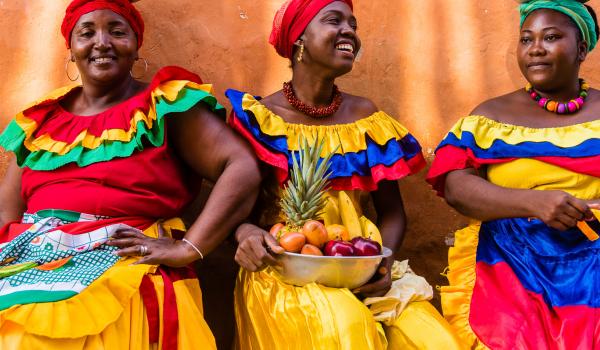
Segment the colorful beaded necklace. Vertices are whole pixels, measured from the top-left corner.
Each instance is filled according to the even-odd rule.
[[[341,93],[336,85],[334,83],[333,88],[332,101],[330,105],[325,107],[316,107],[310,106],[299,100],[295,94],[293,88],[291,81],[289,82],[283,82],[283,93],[287,100],[294,108],[308,116],[315,118],[321,118],[329,116],[333,114],[338,110],[341,105],[343,98]]]
[[[578,111],[583,107],[585,99],[588,95],[589,86],[583,79],[579,79],[580,87],[579,95],[577,98],[573,99],[566,103],[562,103],[554,101],[550,99],[543,97],[533,89],[532,85],[529,82],[526,86],[525,89],[532,99],[536,101],[540,107],[548,111],[559,114],[570,114],[574,113]]]

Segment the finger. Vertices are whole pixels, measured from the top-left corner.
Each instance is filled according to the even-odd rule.
[[[162,222],[158,224],[158,237],[161,238],[166,237],[166,233],[162,225]]]
[[[275,238],[269,234],[265,234],[264,237],[265,242],[272,252],[276,254],[282,254],[286,251],[280,246]]]
[[[274,257],[269,254],[269,253],[263,245],[253,244],[251,248],[253,252],[254,262],[260,269],[264,264],[274,265],[278,264]]]
[[[240,266],[248,271],[253,272],[254,272],[258,271],[258,267],[255,265],[253,261],[246,256],[244,256],[239,258]]]
[[[112,237],[115,238],[126,238],[141,237],[145,236],[138,230],[130,229],[120,229],[115,232]]]
[[[568,229],[568,227],[560,221],[558,220],[553,220],[549,222],[548,221],[547,225],[555,229],[562,231],[564,231]]]
[[[574,207],[577,211],[583,215],[583,219],[589,219],[593,217],[593,214],[588,204],[584,201],[574,197],[571,197],[568,202],[570,206]],[[580,217],[579,220],[583,220]]]
[[[565,207],[562,215],[569,216],[567,217],[571,218],[576,221],[579,221],[584,219],[586,215],[585,212],[580,211],[579,209],[571,205],[566,205]]]
[[[567,229],[571,228],[575,226],[576,226],[578,219],[572,217],[566,214],[562,214],[557,217],[557,220],[561,222],[566,228]]]
[[[141,249],[142,248],[138,245],[130,247],[122,249],[121,249],[115,252],[115,254],[122,257],[129,256],[140,256]]]
[[[115,246],[120,248],[124,248],[141,244],[140,240],[136,238],[123,238],[121,239],[115,239],[107,241],[107,244],[111,246]]]
[[[600,201],[596,200],[586,203],[590,209],[593,209],[600,210]]]

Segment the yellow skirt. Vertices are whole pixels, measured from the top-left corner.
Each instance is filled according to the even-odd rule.
[[[255,274],[242,269],[238,277],[235,293],[235,309],[238,332],[238,350],[281,349],[353,349],[465,349],[458,342],[448,324],[428,302],[416,302],[409,304],[392,326],[385,326],[375,321],[369,309],[347,289],[330,288],[312,283],[302,287],[298,287],[282,282],[270,268]]]
[[[56,350],[105,349],[115,350],[126,349],[144,350],[168,348],[167,344],[174,344],[172,337],[165,339],[165,335],[173,334],[173,328],[177,332],[175,336],[178,349],[216,349],[214,338],[203,317],[201,288],[196,278],[174,278],[172,284],[166,283],[161,274],[157,272],[157,266],[145,265],[131,265],[138,258],[126,258],[119,261],[79,294],[68,299],[55,302],[18,305],[0,312],[0,350],[32,349]],[[139,288],[145,275],[154,287],[155,304],[159,310],[153,310],[153,322],[148,321],[148,313]],[[143,232],[148,236],[157,237],[156,225]],[[177,327],[172,324],[166,325],[172,332],[166,331],[164,319],[172,320],[175,314]],[[165,294],[174,293],[175,300],[165,300]],[[158,341],[151,344],[150,339],[151,332]],[[165,304],[174,306],[176,302],[176,307],[167,308]],[[151,323],[159,328],[151,327]]]

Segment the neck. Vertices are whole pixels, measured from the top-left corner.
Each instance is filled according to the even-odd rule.
[[[293,73],[292,82],[293,88],[297,98],[301,101],[308,105],[317,107],[322,106],[328,106],[332,101],[333,87],[335,79],[336,78],[323,75],[319,75],[312,72],[305,71],[305,69],[295,68]]]
[[[82,87],[82,93],[81,97],[83,102],[90,107],[104,106],[113,104],[124,100],[132,96],[136,91],[138,86],[138,82],[128,75],[126,78],[117,83],[107,84],[100,84],[82,79],[83,82]]]
[[[550,99],[554,101],[561,102],[567,102],[579,96],[580,86],[578,77],[574,79],[576,80],[570,82],[567,87],[563,87],[554,89],[547,89],[543,90],[534,87],[534,90],[538,92],[542,97]]]

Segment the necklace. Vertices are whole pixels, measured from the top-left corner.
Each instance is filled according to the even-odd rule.
[[[529,82],[526,86],[525,89],[532,99],[537,102],[540,107],[548,111],[559,114],[570,114],[574,113],[578,111],[583,107],[585,99],[588,95],[589,86],[583,79],[579,79],[580,87],[579,94],[577,98],[573,99],[566,103],[557,102],[547,98],[543,97],[533,89],[532,85]]]
[[[333,86],[332,101],[329,106],[319,107],[310,106],[298,99],[294,92],[291,81],[283,83],[283,93],[289,104],[299,111],[312,118],[321,118],[329,116],[337,112],[343,100],[342,95],[335,83]]]

